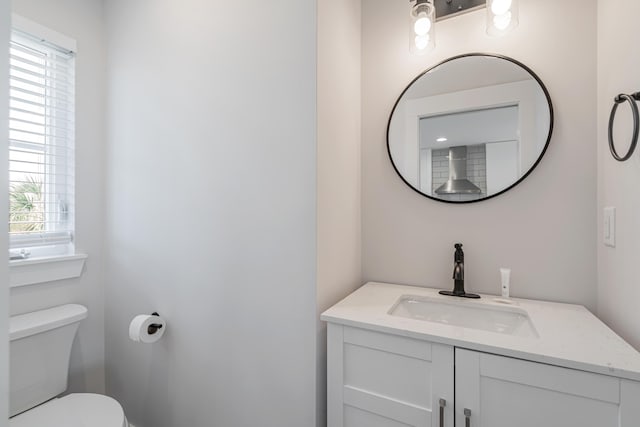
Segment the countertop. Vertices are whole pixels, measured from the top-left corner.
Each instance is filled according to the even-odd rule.
[[[328,322],[409,337],[484,352],[613,376],[626,379],[640,381],[640,354],[583,306],[532,300],[512,298],[513,306],[527,311],[539,337],[521,337],[390,315],[389,311],[402,296],[418,296],[449,301],[453,298],[460,304],[506,307],[503,303],[496,302],[497,296],[485,295],[479,300],[473,300],[439,295],[437,289],[381,283],[369,282],[323,313],[321,319]]]

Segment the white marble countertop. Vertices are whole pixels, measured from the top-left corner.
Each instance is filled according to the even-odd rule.
[[[394,334],[495,354],[640,381],[640,354],[583,306],[513,298],[514,306],[524,309],[528,314],[539,336],[527,338],[390,315],[389,311],[401,296],[420,296],[449,301],[454,297],[440,296],[437,289],[369,282],[322,314],[321,319],[328,322]],[[454,298],[458,302],[466,304],[505,307],[503,303],[495,302],[500,297],[483,294],[480,300]]]

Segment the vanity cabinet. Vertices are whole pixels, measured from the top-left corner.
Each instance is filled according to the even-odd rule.
[[[479,352],[402,336],[328,323],[328,427],[542,427],[637,427],[640,423],[640,383],[609,376]]]

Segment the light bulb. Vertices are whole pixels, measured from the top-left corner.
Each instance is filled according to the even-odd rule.
[[[498,15],[493,18],[493,23],[496,28],[497,29],[501,31],[506,29],[508,28],[510,24],[512,19],[512,15],[510,11],[507,11],[506,13],[499,15]]]
[[[502,15],[503,15],[509,11],[512,5],[512,0],[493,0],[491,7],[491,10],[493,14],[497,16]]]
[[[415,45],[418,50],[424,50],[428,45],[430,40],[430,36],[427,34],[423,35],[419,35],[415,37]]]
[[[415,33],[419,36],[423,36],[427,34],[431,30],[432,23],[426,13],[422,12],[417,19],[414,24],[414,29]]]

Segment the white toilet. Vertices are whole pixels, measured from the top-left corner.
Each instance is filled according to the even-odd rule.
[[[121,405],[117,401],[104,395],[83,393],[71,394],[59,398],[55,397],[66,391],[71,347],[80,322],[87,317],[87,309],[82,305],[69,304],[48,309],[11,317],[10,326],[10,417],[10,427],[129,427]]]

